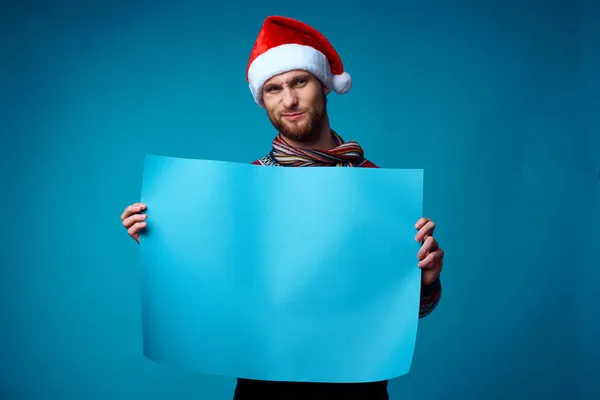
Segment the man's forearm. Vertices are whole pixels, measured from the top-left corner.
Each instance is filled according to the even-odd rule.
[[[431,284],[426,286],[422,284],[421,291],[419,317],[419,318],[423,318],[430,314],[437,306],[441,298],[442,290],[441,284],[441,280],[439,278]]]

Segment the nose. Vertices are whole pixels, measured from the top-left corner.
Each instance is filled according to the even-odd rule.
[[[298,101],[297,97],[293,90],[292,90],[288,88],[284,90],[283,97],[283,102],[284,106],[290,109],[296,106]]]

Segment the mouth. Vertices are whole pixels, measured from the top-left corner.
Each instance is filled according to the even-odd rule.
[[[299,119],[300,117],[304,115],[304,112],[296,112],[294,113],[288,113],[282,114],[282,116],[284,119],[292,121],[295,120]]]

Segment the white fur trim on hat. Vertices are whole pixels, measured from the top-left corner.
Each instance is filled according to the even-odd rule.
[[[264,83],[272,77],[282,73],[297,69],[305,70],[311,73],[321,80],[324,85],[329,88],[340,94],[345,93],[351,88],[351,82],[350,75],[345,72],[340,75],[332,76],[329,62],[324,54],[312,47],[298,44],[286,44],[272,48],[258,56],[252,63],[248,70],[248,75],[249,87],[254,99],[257,104],[264,107],[262,99],[262,90]]]

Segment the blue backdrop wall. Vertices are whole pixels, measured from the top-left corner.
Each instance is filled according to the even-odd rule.
[[[446,251],[443,301],[436,312],[421,322],[413,370],[390,384],[392,399],[590,399],[598,387],[597,314],[591,300],[598,281],[600,170],[598,115],[599,11],[592,1],[451,1],[392,2],[312,1],[286,4],[269,0],[260,3],[95,1],[83,2],[22,2],[18,5],[3,3],[0,15],[0,135],[2,194],[0,201],[0,328],[0,396],[4,399],[230,399],[235,380],[200,376],[154,364],[142,357],[138,249],[120,224],[122,208],[139,199],[144,153],[249,162],[267,153],[274,132],[263,111],[253,103],[243,75],[252,43],[265,15],[280,14],[299,18],[323,31],[338,49],[355,81],[350,94],[330,97],[331,123],[346,138],[360,141],[373,161],[385,167],[426,169],[425,212],[438,223],[437,236]]]

